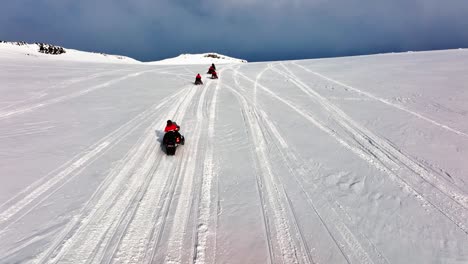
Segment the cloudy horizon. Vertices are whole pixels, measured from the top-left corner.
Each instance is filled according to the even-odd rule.
[[[41,0],[33,1],[20,0],[4,3],[0,12],[0,39],[14,41],[45,42],[81,50],[124,55],[143,61],[153,61],[188,53],[216,52],[250,61],[263,61],[330,57],[391,52],[463,48],[468,47],[468,18],[468,2],[457,0],[443,3],[437,0],[385,1],[357,0],[337,0],[333,1],[317,0],[277,0],[273,1],[259,0],[203,0],[199,1],[177,0],[137,0],[133,2],[104,0],[99,1]]]

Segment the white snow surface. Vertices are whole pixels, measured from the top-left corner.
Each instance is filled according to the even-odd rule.
[[[18,52],[0,52],[0,263],[379,263],[468,263],[468,50],[459,50],[261,63],[238,63],[218,65],[219,79],[203,78],[204,85],[193,86],[195,73],[207,70],[208,65],[157,65],[125,63],[101,63],[79,60],[39,59],[25,55],[18,47]],[[166,119],[176,120],[186,138],[186,144],[178,147],[175,156],[167,156],[161,144]]]
[[[102,53],[88,52],[65,48],[64,47],[65,53],[57,55],[50,54],[46,54],[39,52],[39,45],[35,44],[20,42],[0,42],[0,59],[5,58],[12,59],[19,58],[23,56],[27,56],[38,60],[67,61],[87,62],[108,63],[138,64],[159,65],[179,65],[200,64],[211,65],[212,63],[219,64],[248,63],[246,60],[231,57],[213,52],[209,53],[195,54],[182,54],[173,58],[169,58],[158,61],[142,62],[129,57],[118,55],[111,55]]]
[[[0,60],[20,58],[24,56],[37,59],[41,61],[45,60],[56,61],[68,61],[87,62],[110,63],[122,63],[126,64],[133,63],[141,63],[141,62],[129,57],[117,55],[112,55],[101,53],[87,52],[73,49],[63,48],[66,52],[58,55],[46,54],[39,52],[39,45],[37,44],[14,42],[0,42]]]
[[[220,54],[212,52],[211,53],[195,54],[182,54],[176,57],[172,58],[165,59],[160,61],[149,62],[146,64],[157,65],[189,65],[198,64],[211,65],[211,63],[220,64],[247,63],[247,60],[239,59]]]

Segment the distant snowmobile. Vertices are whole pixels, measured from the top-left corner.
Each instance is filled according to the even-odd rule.
[[[211,79],[218,79],[218,75],[217,75],[216,71],[213,70],[211,74],[212,74]]]
[[[209,69],[207,73],[210,74],[212,74],[215,70],[214,63],[213,65],[209,67]]]
[[[198,73],[195,80],[195,85],[202,85],[203,83],[201,79],[201,75]]]

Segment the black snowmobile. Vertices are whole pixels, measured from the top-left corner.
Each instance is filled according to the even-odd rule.
[[[166,132],[163,138],[163,144],[165,147],[167,156],[168,155],[175,155],[176,150],[177,146],[182,145],[184,145],[185,141],[185,138],[177,131],[169,131],[167,132]]]

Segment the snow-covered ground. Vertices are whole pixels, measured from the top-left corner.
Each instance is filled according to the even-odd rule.
[[[212,52],[213,53],[193,54],[182,54],[176,57],[152,62],[148,62],[148,64],[153,65],[189,65],[198,64],[211,65],[211,63],[220,64],[246,63],[248,61],[244,60],[235,58]]]
[[[0,263],[468,263],[468,50],[451,50],[329,59],[218,65],[219,80],[204,79],[205,85],[193,86],[195,73],[206,71],[209,65],[104,64],[61,60],[39,60],[29,56],[0,56]],[[181,126],[187,144],[178,148],[175,156],[165,156],[160,144],[166,119],[176,120]]]
[[[18,42],[0,42],[0,63],[5,59],[13,59],[14,60],[26,56],[31,57],[31,61],[39,60],[40,61],[46,60],[57,61],[67,61],[86,62],[109,63],[122,63],[126,64],[133,63],[141,63],[141,62],[129,57],[117,55],[112,55],[101,53],[88,52],[71,49],[66,48],[64,53],[58,55],[46,54],[39,52],[39,45],[30,43]]]

